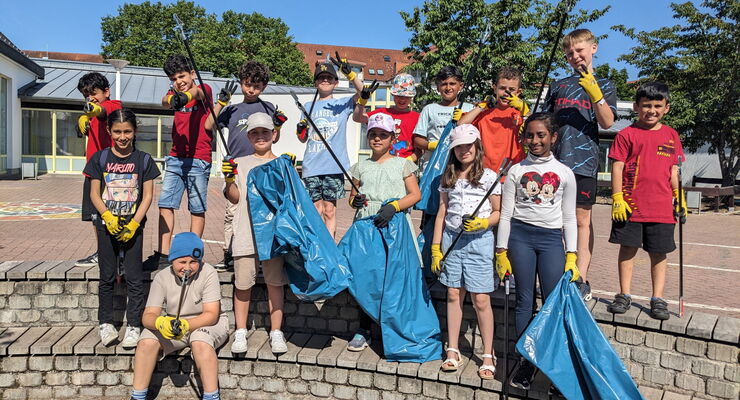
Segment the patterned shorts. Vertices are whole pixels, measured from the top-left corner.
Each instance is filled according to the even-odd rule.
[[[313,202],[320,200],[335,201],[345,197],[344,182],[344,178],[343,174],[330,174],[328,175],[321,175],[303,178],[304,183]]]

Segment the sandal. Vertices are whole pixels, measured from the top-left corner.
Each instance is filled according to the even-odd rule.
[[[462,364],[462,360],[461,355],[459,350],[455,348],[451,348],[447,347],[446,352],[452,352],[458,355],[456,359],[452,358],[448,358],[444,360],[440,367],[441,370],[445,372],[454,372],[458,370]]]
[[[494,362],[494,365],[489,365],[483,364],[479,367],[478,371],[478,375],[481,379],[486,380],[490,380],[494,379],[495,374],[496,370],[496,360],[497,360],[495,356],[491,354],[484,354],[480,357],[483,359],[488,358],[492,358]],[[483,374],[483,371],[490,371],[491,373],[490,375],[486,374]]]

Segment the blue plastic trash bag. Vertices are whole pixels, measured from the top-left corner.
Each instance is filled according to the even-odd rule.
[[[247,181],[248,195],[255,243],[259,260],[265,260],[285,254],[285,267],[290,283],[291,289],[298,298],[304,301],[316,301],[330,298],[348,287],[351,278],[346,259],[340,254],[334,241],[325,226],[289,158],[284,156],[250,170]]]
[[[378,229],[373,223],[373,217],[359,219],[352,225],[339,244],[339,248],[346,257],[353,276],[349,289],[351,293],[366,313],[381,326],[383,340],[384,356],[388,361],[411,362],[423,362],[441,359],[442,349],[440,325],[427,288],[423,278],[418,256],[413,243],[414,239],[404,213],[397,213],[386,228]]]
[[[427,214],[432,214],[436,215],[439,205],[439,192],[438,190],[441,178],[447,163],[450,147],[450,140],[448,140],[449,135],[456,125],[456,121],[450,121],[446,126],[441,135],[437,147],[432,153],[429,162],[425,165],[419,185],[421,192],[421,200],[413,208],[424,211]],[[427,239],[430,243],[431,238]]]
[[[516,345],[517,351],[542,371],[568,400],[587,399],[615,400],[624,399],[639,399],[643,398],[625,367],[587,309],[576,286],[570,283],[571,272],[564,274],[542,308],[533,320]]]

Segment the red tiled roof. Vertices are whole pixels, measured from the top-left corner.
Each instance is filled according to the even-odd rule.
[[[76,53],[54,52],[27,50],[22,50],[26,55],[33,58],[45,58],[57,60],[62,60],[82,62],[103,63],[104,61],[103,57],[98,54],[86,54]]]
[[[403,68],[411,63],[410,57],[400,50],[370,48],[321,44],[297,43],[296,46],[304,55],[304,59],[309,66],[313,69],[314,64],[318,61],[324,61],[328,55],[334,58],[337,51],[350,62],[355,65],[362,66],[365,79],[370,79],[389,80]],[[369,69],[378,70],[383,70],[384,75],[373,75],[369,74]],[[385,56],[389,57],[391,61],[384,61]],[[321,51],[320,55],[315,52]]]

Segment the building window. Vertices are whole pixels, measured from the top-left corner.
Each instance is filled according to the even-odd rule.
[[[23,136],[22,153],[25,155],[52,155],[52,122],[51,111],[33,110],[22,110],[22,130]]]
[[[383,58],[384,61],[386,62],[390,62],[391,60],[390,56],[386,55]]]
[[[56,152],[57,156],[86,156],[86,147],[85,138],[80,138],[77,136],[76,129],[77,122],[82,113],[69,111],[56,111],[57,128],[56,137],[57,141],[56,146]],[[103,134],[108,134],[104,132]]]
[[[378,69],[377,71],[377,75],[384,75],[384,71],[382,69]]]
[[[324,54],[323,53],[322,50],[316,50],[316,55],[320,56]]]
[[[368,71],[369,75],[375,75],[375,70],[373,69],[369,69]]]
[[[375,92],[375,103],[376,107],[382,107],[386,106],[387,96],[388,91],[387,88],[383,87],[379,87]]]

